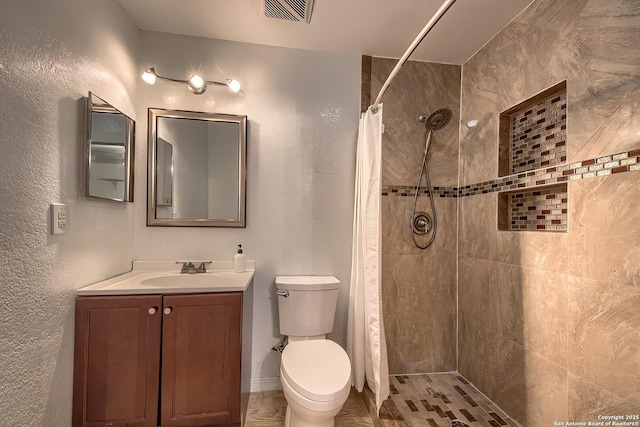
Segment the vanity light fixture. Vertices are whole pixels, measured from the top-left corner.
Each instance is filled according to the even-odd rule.
[[[153,85],[157,79],[187,84],[189,91],[198,95],[204,93],[209,85],[227,86],[232,92],[237,93],[241,88],[240,84],[237,80],[227,79],[225,83],[205,80],[197,74],[194,74],[190,76],[189,80],[174,79],[158,75],[154,67],[151,67],[142,74],[142,79],[147,83]]]

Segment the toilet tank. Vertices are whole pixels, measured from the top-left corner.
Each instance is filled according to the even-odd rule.
[[[333,327],[340,281],[332,276],[276,276],[276,286],[278,290],[278,304],[280,331],[282,335],[294,337],[309,337],[327,334],[333,331]]]

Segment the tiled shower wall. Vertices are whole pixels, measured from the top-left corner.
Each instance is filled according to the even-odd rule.
[[[550,426],[556,421],[597,421],[598,415],[640,414],[640,232],[640,176],[636,164],[607,166],[607,162],[638,161],[633,158],[640,144],[640,8],[633,2],[602,0],[537,0],[463,66],[461,122],[476,119],[481,123],[475,128],[460,127],[460,186],[463,192],[495,181],[498,176],[498,122],[500,113],[565,79],[567,87],[566,165],[560,178],[568,184],[568,233],[497,231],[498,191],[470,191],[458,199],[459,207],[459,371],[510,415],[526,426]]]
[[[455,369],[456,320],[459,327],[457,369],[524,426],[546,426],[558,421],[597,421],[597,415],[640,413],[640,319],[637,308],[640,304],[640,178],[639,174],[640,120],[640,10],[629,2],[601,0],[538,0],[463,66],[461,116],[453,121],[480,120],[477,128],[460,127],[460,157],[457,163],[457,135],[437,135],[430,155],[441,229],[435,247],[421,252],[411,245],[408,221],[416,177],[420,166],[423,128],[413,123],[416,116],[456,102],[455,67],[409,62],[384,97],[386,133],[383,138],[383,293],[390,373],[435,372]],[[499,114],[565,79],[567,83],[566,163],[551,167],[541,164],[537,170],[499,178],[498,155]],[[567,233],[497,231],[499,192],[567,184]],[[363,61],[363,105],[369,103],[396,62],[376,58]],[[419,197],[419,209],[428,210],[428,197]],[[460,181],[455,180],[460,167]]]
[[[410,220],[413,200],[411,191],[388,191],[382,198],[382,282],[383,304],[390,373],[395,374],[456,370],[455,338],[456,324],[456,263],[457,199],[453,197],[435,198],[439,226],[437,239],[431,248],[425,251],[416,248],[411,241]],[[457,66],[409,61],[403,68],[383,98],[385,132],[383,136],[382,180],[383,188],[412,188],[417,184],[424,148],[424,124],[418,121],[419,116],[444,107],[451,109],[454,114],[450,124],[434,134],[429,153],[432,185],[449,188],[457,185],[458,135],[461,66]],[[395,64],[396,60],[363,57],[363,105],[365,109],[376,95]],[[418,210],[430,212],[428,197],[423,193],[418,200]]]

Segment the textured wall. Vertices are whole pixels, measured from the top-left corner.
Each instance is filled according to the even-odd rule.
[[[638,414],[640,405],[640,317],[637,309],[640,305],[640,226],[636,218],[640,207],[640,174],[629,165],[629,172],[600,171],[598,177],[573,176],[574,163],[594,158],[594,171],[612,159],[605,156],[640,149],[640,10],[634,2],[599,0],[538,0],[463,66],[461,121],[481,120],[476,129],[461,128],[460,157],[461,186],[496,180],[498,171],[498,117],[501,112],[566,78],[567,82],[567,151],[568,163],[568,233],[497,232],[497,193],[479,194],[460,198],[459,270],[459,371],[511,415],[527,426],[553,425],[553,421],[597,421],[597,415]]]
[[[453,187],[457,186],[458,135],[460,84],[460,66],[414,62],[406,63],[383,98],[385,132],[383,136],[382,178],[383,182],[382,213],[382,290],[390,374],[446,371],[456,369],[456,269],[457,199],[435,197],[439,228],[436,240],[430,248],[422,251],[413,245],[409,226],[412,209],[413,197],[385,190],[397,186],[415,186],[418,180],[424,149],[424,124],[418,121],[418,116],[446,107],[453,111],[452,121],[444,128],[434,133],[428,157],[433,186]],[[397,61],[372,57],[371,68],[371,97],[375,98],[384,81]],[[423,194],[418,200],[417,210],[431,213],[428,197]],[[426,243],[427,238],[418,236],[421,243]],[[364,76],[363,81],[368,81],[369,76]],[[427,185],[424,176],[422,184]]]
[[[2,318],[0,322],[0,413],[2,426],[69,426],[71,418],[74,289],[129,270],[133,256],[134,205],[85,198],[80,187],[80,164],[82,121],[81,97],[92,91],[135,119],[137,68],[135,62],[138,31],[116,1],[68,0],[64,1],[1,1],[0,6],[0,136],[2,151],[0,158],[0,278]],[[68,205],[68,234],[52,236],[48,232],[49,203],[62,202]]]
[[[343,345],[346,339],[346,317],[351,254],[351,237],[355,164],[355,146],[357,134],[360,56],[277,48],[156,33],[142,32],[141,70],[154,65],[160,75],[181,78],[198,69],[206,79],[217,80],[236,78],[244,87],[240,93],[232,94],[225,88],[211,87],[201,96],[192,95],[184,85],[159,81],[153,86],[141,85],[137,116],[145,118],[148,107],[248,115],[247,227],[243,229],[207,228],[146,227],[146,204],[136,203],[136,259],[164,259],[194,258],[232,259],[238,244],[243,244],[247,258],[257,262],[254,290],[253,368],[254,388],[279,387],[279,355],[270,349],[280,339],[274,281],[276,275],[299,274],[332,274],[343,281],[332,338]],[[136,197],[142,203],[146,195],[146,120],[141,120],[138,129]]]

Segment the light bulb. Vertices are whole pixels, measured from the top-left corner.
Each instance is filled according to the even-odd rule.
[[[232,92],[236,93],[240,90],[241,86],[239,82],[237,80],[233,79],[231,80],[227,79],[227,85]]]
[[[189,90],[195,94],[202,94],[206,89],[206,87],[205,82],[203,78],[196,74],[195,74],[190,77],[188,84]]]
[[[156,79],[157,75],[154,68],[149,68],[142,74],[142,78],[146,83],[151,85],[155,84]]]

